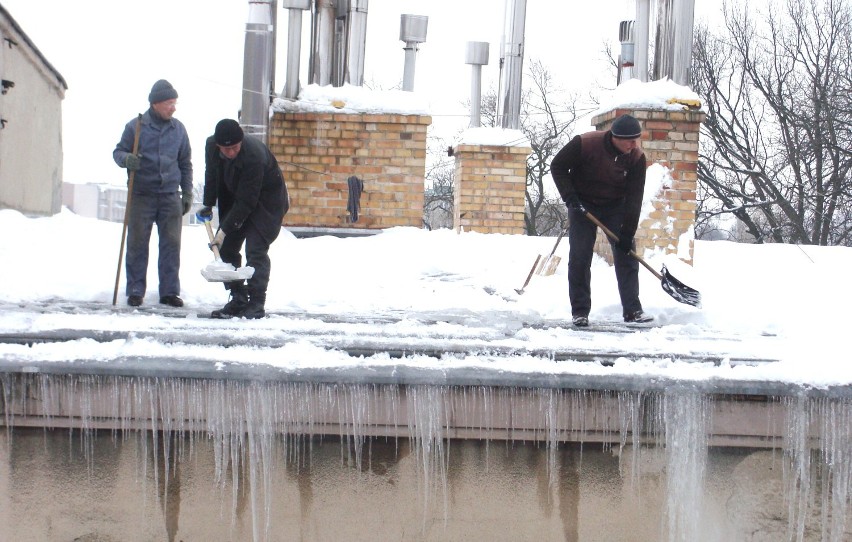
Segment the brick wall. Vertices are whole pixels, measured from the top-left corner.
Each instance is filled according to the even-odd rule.
[[[695,221],[699,129],[706,115],[699,110],[670,111],[643,109],[616,109],[593,118],[592,123],[599,130],[607,130],[615,118],[625,113],[631,114],[639,120],[643,128],[641,144],[649,164],[659,163],[668,168],[671,174],[671,181],[664,184],[653,203],[654,209],[649,216],[640,222],[636,237],[637,253],[642,254],[644,250],[650,248],[661,250],[667,254],[674,253],[688,263],[692,262],[694,239],[692,235]],[[600,231],[595,250],[611,262],[611,248]],[[679,247],[682,237],[688,240],[689,246]]]
[[[275,112],[270,123],[269,146],[281,166],[291,199],[291,207],[283,222],[285,226],[315,228],[350,228],[379,229],[397,226],[422,227],[426,147],[426,133],[432,117],[420,115],[313,113],[307,112]],[[364,181],[358,221],[352,224],[347,207],[349,196],[348,178],[354,174]]]
[[[459,230],[487,233],[521,234],[525,233],[524,222],[526,176],[526,158],[532,150],[528,147],[512,147],[462,144],[453,149],[455,160],[454,185],[454,227]]]

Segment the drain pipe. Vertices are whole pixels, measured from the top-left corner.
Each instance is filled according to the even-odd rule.
[[[466,47],[465,63],[471,65],[471,99],[470,127],[480,127],[481,109],[481,76],[482,66],[488,64],[489,60],[489,42],[467,42]]]
[[[618,61],[617,85],[630,79],[635,78],[634,69],[634,58],[635,47],[633,33],[633,29],[634,21],[622,21],[619,25],[619,38],[621,45],[621,50]]]
[[[648,64],[650,15],[650,0],[636,0],[636,13],[634,29],[634,40],[635,46],[634,51],[635,77],[641,81],[648,82]]]
[[[269,117],[269,106],[272,95],[270,70],[274,27],[272,23],[275,0],[249,0],[249,14],[246,29],[244,56],[242,100],[240,123],[245,133],[266,142]]]
[[[507,129],[518,129],[520,125],[521,94],[525,28],[526,0],[506,0],[503,39],[501,45],[500,86],[498,97],[498,115],[500,126]]]
[[[401,14],[400,36],[400,40],[405,42],[405,61],[402,91],[413,91],[415,70],[416,56],[418,44],[426,42],[428,22],[428,16]]]
[[[310,9],[310,0],[282,0],[282,8],[287,9],[289,17],[288,22],[287,57],[286,75],[285,86],[283,94],[285,98],[296,100],[300,89],[299,77],[300,67],[302,25],[302,12],[306,10]]]

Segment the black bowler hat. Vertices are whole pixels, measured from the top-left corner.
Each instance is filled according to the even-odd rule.
[[[633,139],[641,137],[642,130],[638,121],[632,116],[628,114],[623,114],[614,121],[610,130],[613,137],[624,139]]]
[[[225,147],[235,145],[243,140],[244,134],[238,122],[232,119],[223,119],[216,124],[214,135],[214,140],[217,145]]]

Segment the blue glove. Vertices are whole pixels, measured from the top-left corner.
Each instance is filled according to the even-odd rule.
[[[196,219],[200,222],[207,222],[212,220],[212,208],[208,206],[201,207],[196,213]]]
[[[628,235],[622,233],[618,238],[617,242],[615,243],[617,248],[623,252],[629,254],[633,248],[633,243],[634,239],[633,235],[628,236]]]

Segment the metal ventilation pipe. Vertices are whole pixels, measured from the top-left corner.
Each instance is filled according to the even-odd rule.
[[[416,56],[418,44],[426,42],[428,22],[428,16],[401,14],[400,36],[400,40],[406,43],[404,48],[405,54],[405,60],[403,82],[403,91],[413,91],[415,70]]]
[[[650,0],[636,0],[636,14],[634,30],[635,56],[634,62],[635,66],[635,77],[641,81],[648,82],[648,65],[650,14]]]
[[[269,104],[274,91],[270,88],[272,84],[270,71],[273,46],[273,18],[274,0],[249,0],[249,14],[246,26],[242,99],[240,122],[245,133],[266,142],[269,116]]]
[[[334,0],[314,0],[312,17],[311,50],[309,69],[309,83],[324,86],[331,84],[332,78],[333,58],[336,14]]]
[[[634,21],[622,21],[619,25],[619,39],[621,43],[621,51],[619,56],[618,65],[617,83],[619,84],[627,80],[634,78],[634,40],[633,31]]]
[[[470,127],[479,127],[481,124],[480,120],[481,116],[481,67],[488,64],[489,60],[489,42],[467,42],[466,46],[465,63],[471,65],[471,100]]]
[[[654,79],[668,77],[678,84],[683,85],[689,85],[689,70],[691,59],[694,19],[694,0],[658,0],[658,21],[655,52]]]
[[[524,47],[526,0],[506,0],[505,11],[505,21],[503,39],[501,46],[500,89],[498,96],[498,115],[501,127],[509,129],[518,129],[520,124],[520,117],[522,74]]]
[[[344,72],[344,82],[357,86],[362,86],[364,77],[365,50],[368,7],[368,0],[348,0],[348,10],[346,24],[346,50]]]
[[[286,76],[284,92],[284,97],[291,99],[296,99],[300,90],[299,78],[301,49],[302,21],[302,12],[306,10],[310,9],[311,0],[282,0],[282,8],[287,9],[289,17],[288,24],[287,57]]]

